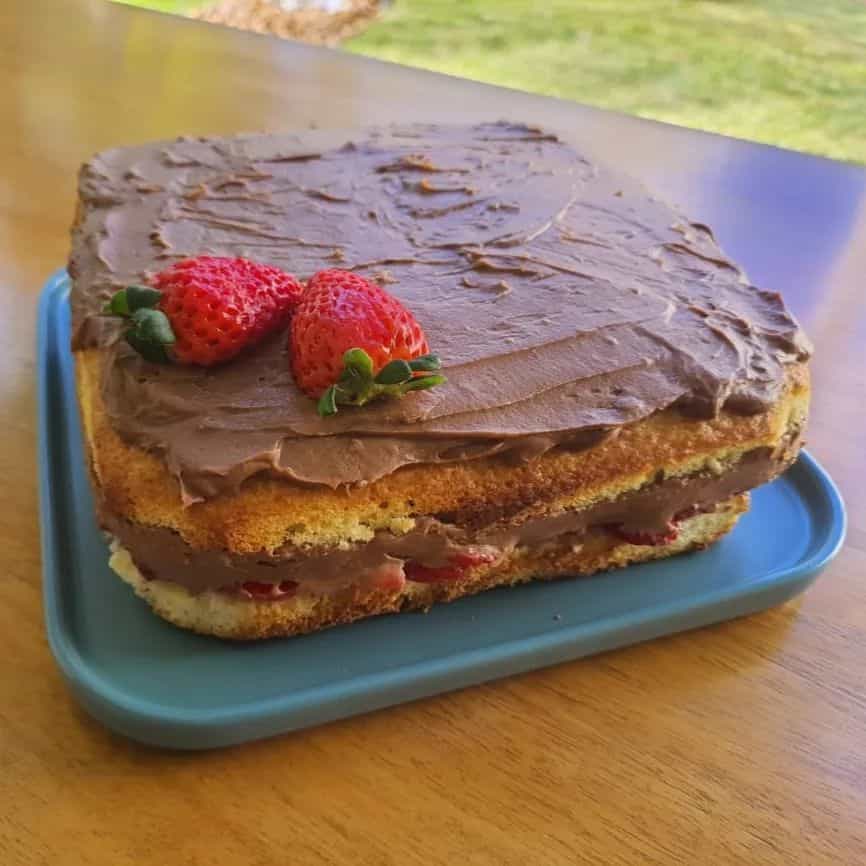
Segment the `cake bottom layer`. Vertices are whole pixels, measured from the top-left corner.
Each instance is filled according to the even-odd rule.
[[[732,529],[740,515],[748,509],[748,494],[739,494],[719,503],[711,510],[679,520],[676,536],[656,543],[634,543],[617,532],[600,527],[591,529],[577,537],[571,533],[542,543],[517,545],[503,558],[469,565],[452,579],[401,579],[389,580],[386,572],[373,588],[353,587],[351,591],[334,595],[293,593],[261,599],[238,596],[215,589],[195,594],[171,580],[145,578],[120,542],[113,539],[110,566],[157,614],[176,625],[207,635],[239,640],[298,635],[376,615],[415,609],[426,609],[438,602],[450,601],[501,586],[511,586],[535,580],[582,576],[645,561],[659,559],[708,546]]]

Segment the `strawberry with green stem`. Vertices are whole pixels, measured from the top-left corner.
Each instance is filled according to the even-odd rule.
[[[297,384],[307,395],[317,400],[318,413],[324,417],[335,414],[340,406],[360,406],[381,397],[399,397],[413,391],[429,389],[446,381],[439,371],[441,364],[439,358],[431,353],[421,326],[401,302],[379,286],[350,271],[331,269],[316,273],[310,280],[292,319],[290,351],[292,369]]]
[[[117,292],[105,308],[105,314],[122,317],[126,321],[125,340],[143,357],[153,362],[175,361],[202,366],[210,366],[227,361],[268,335],[285,327],[303,292],[303,287],[293,276],[275,267],[239,258],[200,256],[181,261],[158,273],[148,286],[130,286]]]

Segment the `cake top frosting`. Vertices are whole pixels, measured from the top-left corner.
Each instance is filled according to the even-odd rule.
[[[754,413],[769,407],[782,392],[785,365],[809,357],[809,343],[777,293],[753,287],[719,249],[707,227],[686,220],[628,178],[592,164],[555,136],[526,125],[500,123],[471,126],[410,125],[358,131],[188,139],[106,151],[84,165],[80,177],[80,208],[71,257],[74,348],[103,346],[103,396],[112,423],[124,438],[163,455],[188,501],[215,496],[263,470],[301,483],[336,485],[368,482],[408,464],[467,459],[505,452],[527,457],[563,443],[574,446],[672,405],[708,418],[722,409]],[[117,339],[117,324],[98,315],[109,295],[127,283],[139,282],[176,260],[202,254],[239,256],[273,264],[304,278],[327,266],[354,270],[384,285],[413,311],[449,374],[447,386],[323,418],[292,382],[283,333],[224,366],[211,369],[150,365]]]

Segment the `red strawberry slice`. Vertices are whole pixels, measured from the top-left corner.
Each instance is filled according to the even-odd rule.
[[[438,357],[429,353],[429,346],[420,325],[402,303],[379,286],[352,272],[332,269],[318,272],[310,280],[292,319],[290,357],[293,374],[300,390],[318,401],[318,410],[322,417],[335,414],[339,405],[359,406],[382,396],[401,396],[411,391],[429,388],[444,382],[444,377],[436,372],[441,366]]]
[[[127,324],[126,341],[147,360],[162,362],[172,360],[194,365],[209,366],[225,362],[271,333],[285,327],[303,292],[303,287],[293,276],[275,267],[239,258],[201,256],[178,262],[153,277],[151,286],[130,286],[116,293],[106,308],[104,313],[124,318]]]
[[[669,521],[666,526],[664,531],[658,532],[651,532],[627,530],[622,524],[614,526],[614,531],[625,541],[630,544],[642,546],[659,546],[671,543],[677,539],[679,532],[678,526],[673,521]]]
[[[384,565],[369,571],[365,576],[365,580],[370,589],[389,593],[402,591],[407,581],[402,562],[389,562]]]
[[[497,559],[497,555],[491,552],[461,552],[450,557],[447,565],[440,567],[430,567],[413,560],[408,561],[405,566],[406,578],[412,581],[426,583],[444,583],[458,581],[464,578],[471,569],[479,565],[491,563]]]
[[[252,581],[242,583],[239,587],[239,592],[244,596],[253,600],[278,600],[290,597],[294,595],[299,585],[295,582],[290,580],[286,580],[278,584]]]

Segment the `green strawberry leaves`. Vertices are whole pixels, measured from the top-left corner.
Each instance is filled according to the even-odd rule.
[[[329,387],[318,400],[317,409],[320,416],[327,417],[336,414],[340,405],[361,406],[382,396],[399,397],[412,391],[428,389],[446,382],[446,377],[436,372],[442,367],[439,358],[432,353],[409,361],[395,360],[390,362],[374,375],[372,358],[361,348],[352,348],[343,355],[343,371],[335,384]]]
[[[156,307],[161,298],[162,294],[159,290],[146,286],[132,285],[115,293],[103,310],[103,314],[128,317],[137,310]]]
[[[374,381],[379,384],[384,385],[397,385],[408,381],[413,376],[413,372],[408,362],[401,360],[395,360],[390,362],[380,370]]]
[[[168,349],[175,343],[175,337],[168,318],[157,306],[163,295],[159,290],[144,286],[131,285],[115,293],[103,309],[103,315],[115,316],[125,319],[127,323],[124,337],[129,345],[147,360],[156,363],[167,363],[172,361]]]
[[[336,399],[337,394],[337,390],[336,386],[330,386],[322,395],[319,399],[317,405],[318,414],[322,417],[327,417],[335,415],[338,411]]]

